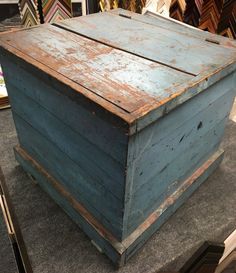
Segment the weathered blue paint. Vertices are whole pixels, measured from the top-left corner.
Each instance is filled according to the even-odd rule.
[[[210,39],[216,42],[220,42],[221,47],[222,45],[227,48],[230,47],[228,46],[236,48],[236,45],[233,39],[226,39],[222,36],[213,34],[209,32],[205,31],[199,29],[183,23],[179,21],[175,20],[171,18],[168,18],[160,14],[151,12],[152,11],[146,11],[144,15],[139,14],[129,11],[118,8],[116,9],[110,10],[109,13],[119,16],[120,14],[123,15],[128,16],[132,18],[132,20],[136,20],[142,22],[146,24],[151,24],[151,25],[174,31],[176,33],[180,33],[186,36],[188,36],[203,39],[201,40]]]
[[[218,44],[211,43],[205,39],[217,39],[217,36],[199,32],[159,17],[136,15],[132,13],[131,19],[118,16],[120,12],[130,14],[120,10],[113,12],[68,20],[54,25],[46,25],[0,36],[0,58],[8,89],[20,145],[16,153],[16,157],[26,170],[34,175],[48,192],[104,251],[114,262],[123,264],[168,217],[174,211],[180,206],[193,191],[212,171],[220,161],[222,154],[218,149],[235,93],[236,65],[236,43],[221,37]],[[110,24],[110,29],[104,34],[103,26]]]
[[[121,129],[119,125],[111,125],[106,118],[99,117],[99,109],[95,107],[91,109],[87,109],[86,106],[76,102],[76,97],[68,97],[69,88],[64,90],[59,85],[51,86],[56,83],[51,79],[47,82],[46,78],[37,77],[37,73],[33,74],[30,67],[22,70],[22,63],[12,62],[7,62],[5,66],[2,60],[2,66],[4,66],[4,76],[9,83],[14,86],[8,88],[10,91],[18,88],[21,92],[41,105],[49,112],[55,116],[74,131],[86,141],[92,145],[94,153],[99,152],[103,158],[102,160],[113,162],[115,166],[112,169],[112,175],[116,177],[117,170],[120,170],[119,164],[124,167],[126,163],[126,149],[128,141],[128,137]],[[93,156],[90,152],[86,154],[90,157]],[[119,178],[118,183],[122,183]],[[107,166],[105,170],[109,170]],[[26,83],[25,79],[27,79],[27,85]],[[116,145],[113,144],[114,141]]]
[[[88,208],[89,211],[109,230],[119,239],[122,237],[122,220],[123,204],[106,190],[101,184],[99,184],[90,177],[90,174],[85,172],[66,155],[54,144],[48,140],[38,131],[32,127],[25,121],[21,118],[13,111],[13,114],[20,143],[24,149],[44,167],[48,171],[58,180],[62,183],[71,194],[73,196]]]
[[[74,34],[54,26],[47,25],[41,29],[40,34],[37,28],[30,29],[26,32],[21,32],[15,33],[13,37],[19,42],[14,43],[14,47],[23,52],[27,52],[28,57],[39,59],[44,58],[43,64],[51,68],[56,71],[61,75],[86,88],[95,94],[130,113],[136,110],[147,102],[156,102],[156,98],[161,100],[165,95],[164,89],[183,83],[193,77],[154,62],[146,60],[119,50],[117,50]],[[36,52],[31,50],[32,46],[36,48],[40,41],[44,41]],[[27,42],[30,38],[30,45],[27,49]],[[78,71],[84,71],[79,74]],[[51,39],[47,39],[50,35]],[[132,95],[132,100],[129,99]]]
[[[167,195],[168,187],[175,185],[177,180],[185,178],[184,174],[188,174],[200,165],[209,155],[215,151],[222,137],[225,124],[231,108],[235,94],[235,75],[232,74],[212,86],[206,91],[190,101],[186,104],[176,109],[157,122],[150,125],[140,132],[130,138],[128,158],[128,169],[126,183],[126,210],[124,216],[124,225],[127,229],[123,234],[130,234],[159,204],[163,198]]]
[[[17,87],[10,84],[8,87],[9,92],[12,98],[11,100],[11,104],[15,112],[35,129],[39,131],[40,133],[54,144],[76,164],[82,169],[84,173],[89,175],[93,182],[92,184],[105,187],[109,191],[111,195],[115,195],[122,203],[124,194],[124,184],[125,176],[122,165],[119,164],[115,161],[113,165],[113,160],[98,150],[96,146],[91,144],[56,117],[36,102],[23,94]],[[98,158],[102,161],[104,165],[99,164]],[[27,108],[23,106],[27,104]],[[122,148],[125,150],[125,146]]]
[[[218,148],[224,132],[225,124],[227,117],[223,121],[217,124],[216,128],[212,129],[198,141],[195,141],[184,150],[175,158],[166,165],[161,171],[157,171],[154,177],[152,178],[139,189],[131,194],[130,201],[130,208],[127,227],[127,234],[131,234],[137,227],[141,223],[172,193],[179,187],[181,181],[187,178],[191,173],[202,165]]]
[[[30,161],[25,158],[16,148],[15,153],[16,159],[27,172],[33,175],[40,185],[54,200],[81,228],[91,239],[95,241],[98,246],[104,251],[114,263],[118,264],[121,260],[122,252],[118,251],[107,239],[100,235],[100,231],[95,228],[90,224],[88,223],[87,219],[83,218],[83,217],[62,194],[56,190],[53,186],[51,182],[51,176],[47,175],[40,169],[36,166]]]
[[[118,48],[123,50],[165,65],[167,65],[175,69],[179,69],[185,72],[195,75],[195,76],[214,67],[221,65],[223,61],[226,61],[235,57],[236,50],[232,50],[228,51],[221,47],[213,43],[209,43],[203,39],[198,39],[192,36],[188,36],[181,33],[174,33],[172,29],[163,28],[157,24],[156,25],[146,24],[140,21],[129,19],[119,16],[115,16],[110,13],[103,13],[99,16],[95,15],[83,17],[79,20],[74,18],[56,23],[55,25],[60,26],[70,31],[89,37],[113,47]],[[106,34],[104,37],[104,29],[106,29]],[[106,28],[108,24],[110,28]]]
[[[82,209],[79,203],[75,200],[61,187],[59,182],[57,181],[48,173],[21,148],[17,147],[15,149],[15,154],[16,158],[23,168],[34,176],[42,187],[64,210],[84,231],[104,252],[113,262],[119,266],[124,265],[129,258],[146,242],[149,238],[185,201],[206,179],[215,169],[221,161],[223,157],[223,152],[221,151],[216,152],[206,163],[206,166],[202,169],[197,170],[190,179],[191,181],[186,181],[186,187],[182,190],[181,194],[174,194],[173,197],[176,200],[171,200],[169,204],[166,208],[163,213],[159,213],[159,208],[147,219],[153,224],[140,226],[138,230],[133,233],[121,243],[106,233],[101,232],[99,225],[92,221],[90,215]]]
[[[221,162],[223,158],[223,156],[222,152],[218,152],[219,155],[215,160],[208,168],[206,171],[199,176],[196,177],[196,179],[192,185],[187,190],[182,193],[181,198],[179,198],[172,204],[161,214],[160,218],[151,225],[143,232],[141,236],[137,237],[135,241],[131,241],[134,242],[127,248],[126,255],[126,260],[127,260],[141,247],[160,226],[179,208],[192,194],[212,173],[218,166]]]
[[[142,131],[134,137],[130,139],[130,165],[135,161],[134,179],[135,183],[133,189],[136,190],[156,175],[159,171],[163,170],[170,161],[177,157],[192,144],[199,139],[199,140],[203,139],[205,134],[213,128],[213,129],[217,127],[221,121],[227,117],[230,111],[235,91],[231,89],[214,101],[209,102],[207,94],[199,98],[205,106],[204,108],[200,107],[195,113],[193,108],[190,107],[194,104],[194,100],[183,108],[177,108],[176,112],[172,112],[158,123],[150,126],[144,131]],[[179,123],[176,122],[176,114],[181,119]],[[182,110],[187,110],[183,112]]]

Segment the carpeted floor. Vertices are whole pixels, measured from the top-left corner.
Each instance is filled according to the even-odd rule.
[[[0,115],[0,161],[15,209],[34,272],[39,273],[100,273],[115,272],[114,268],[108,259],[97,251],[90,241],[84,234],[56,204],[35,184],[29,178],[15,160],[12,149],[17,143],[17,138],[10,110],[1,110]],[[236,123],[229,121],[222,146],[226,152],[224,161],[216,171],[170,219],[162,227],[128,263],[125,267],[119,270],[119,272],[139,273],[143,272],[147,273],[156,272],[161,269],[178,270],[182,265],[192,254],[201,243],[207,240],[222,242],[236,227]],[[11,262],[8,262],[5,247],[0,248],[0,273],[10,273]],[[3,244],[3,230],[0,228],[0,246]]]
[[[3,215],[0,208],[0,272],[3,273],[18,273],[16,264],[15,259],[10,241],[7,233],[7,229],[4,222]]]

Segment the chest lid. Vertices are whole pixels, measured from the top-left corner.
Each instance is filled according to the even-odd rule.
[[[167,112],[175,107],[205,89],[219,79],[234,71],[236,67],[236,43],[228,39],[200,31],[196,35],[196,31],[188,28],[184,31],[183,26],[179,26],[174,22],[160,17],[152,18],[118,9],[114,11],[65,20],[52,25],[46,24],[41,26],[0,35],[0,45],[3,49],[16,55],[25,61],[39,67],[59,80],[73,85],[74,91],[102,106],[105,110],[118,116],[130,125],[130,134],[146,126]]]

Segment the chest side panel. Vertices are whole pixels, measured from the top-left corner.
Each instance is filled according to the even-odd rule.
[[[70,193],[80,202],[111,232],[119,239],[122,233],[122,227],[125,169],[128,138],[124,131],[96,115],[97,109],[87,109],[50,86],[33,75],[18,64],[12,63],[6,60],[2,62],[5,79],[10,98],[15,123],[20,143],[32,157],[40,163],[50,173],[57,178]]]
[[[131,138],[129,144],[128,163],[127,167],[128,171],[126,185],[126,208],[124,221],[127,220],[127,232],[130,233],[145,219],[172,193],[177,189],[181,182],[202,164],[218,147],[224,132],[224,128],[230,112],[235,94],[234,75],[231,75],[211,87],[203,93],[198,95],[159,120],[152,125],[147,127],[136,135]]]

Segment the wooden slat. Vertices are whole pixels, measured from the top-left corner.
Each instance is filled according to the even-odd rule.
[[[84,231],[87,235],[97,243],[109,257],[114,263],[119,263],[120,257],[124,251],[124,247],[108,232],[104,229],[101,225],[88,211],[84,206],[72,197],[68,192],[61,184],[61,183],[45,170],[44,168],[19,146],[14,148],[15,154],[17,160],[27,172],[34,176],[37,181],[40,185],[54,200]]]
[[[114,9],[116,10],[112,10],[109,12],[116,15],[123,14],[132,17],[132,20],[136,20],[142,22],[146,24],[150,24],[152,25],[162,27],[160,28],[171,30],[178,33],[189,36],[204,40],[204,39],[209,38],[215,40],[213,39],[220,41],[220,45],[223,46],[234,48],[236,51],[236,42],[232,40],[226,39],[223,37],[207,32],[201,30],[173,19],[171,18],[167,18],[159,14],[148,11],[143,15],[128,11],[120,9]]]
[[[31,52],[30,48],[24,53],[15,48],[13,44],[9,45],[6,37],[1,36],[5,42],[2,42],[2,56],[7,55],[9,59],[12,54],[16,55],[18,60],[23,59],[20,65],[24,65],[28,69],[41,78],[62,89],[68,94],[72,94],[72,90],[82,97],[96,103],[105,112],[107,117],[111,114],[111,116],[121,120],[122,126],[128,128],[128,134],[132,135],[184,102],[201,92],[223,77],[235,70],[235,61],[234,57],[230,58],[226,56],[228,53],[235,57],[234,44],[232,41],[226,41],[223,37],[219,37],[220,45],[206,41],[207,37],[213,37],[200,31],[201,35],[197,38],[196,31],[191,35],[189,34],[190,30],[185,27],[177,31],[178,38],[180,33],[185,38],[185,31],[189,37],[199,40],[204,43],[203,48],[219,47],[217,50],[211,50],[213,53],[219,50],[223,50],[222,58],[215,56],[214,60],[222,64],[218,66],[217,64],[209,67],[197,77],[192,77],[185,74],[176,74],[177,70],[173,69],[166,70],[169,65],[158,65],[157,61],[152,61],[142,60],[142,68],[136,64],[141,62],[139,58],[133,53],[125,55],[124,49],[112,52],[106,60],[101,56],[89,64],[96,71],[95,75],[87,72],[83,75],[77,73],[77,70],[70,67],[74,72],[74,80],[60,73],[67,73],[68,66],[61,66],[63,70],[57,71],[29,56],[27,52]],[[173,34],[170,25],[177,26],[171,22],[166,24],[166,19],[157,20],[146,16],[136,15],[132,17],[132,23],[142,21],[142,26],[156,28],[164,30],[168,29],[168,32]],[[104,78],[103,69],[98,68],[100,64],[107,63],[108,60],[116,60],[123,57],[125,61],[120,63],[120,70],[114,71],[108,76],[109,80]],[[76,54],[68,49],[72,59],[73,61]],[[79,67],[84,70],[84,63],[80,62]],[[63,83],[69,87],[66,92],[66,87],[62,88]],[[111,15],[120,18],[119,14],[115,13]],[[53,61],[57,58],[57,54],[53,52],[54,56]],[[173,83],[167,89],[167,82]],[[123,91],[118,93],[114,90],[119,90],[120,87]],[[77,38],[82,41],[82,37],[77,34]],[[83,78],[88,86],[83,86]],[[130,70],[135,72],[130,76]],[[19,33],[20,41],[23,36]],[[113,53],[120,58],[113,57]],[[99,80],[94,76],[99,75]],[[161,25],[157,26],[159,20]],[[25,31],[21,32],[27,36]],[[109,81],[116,84],[109,84]],[[126,14],[126,10],[121,12]],[[102,46],[100,42],[98,48]],[[196,49],[195,42],[193,48]],[[127,60],[127,56],[132,59]],[[185,58],[183,63],[187,63]],[[92,86],[94,90],[88,88]],[[62,35],[57,34],[63,39]],[[88,42],[92,43],[91,38]],[[123,66],[125,64],[127,71]],[[148,73],[145,71],[148,67]],[[124,74],[120,73],[124,70]],[[137,43],[140,48],[142,47]]]
[[[64,123],[54,115],[47,111],[43,106],[21,93],[19,89],[10,85],[9,89],[11,96],[11,104],[15,112],[30,124],[34,128],[38,130],[44,136],[53,143],[79,166],[77,167],[83,170],[83,172],[89,174],[89,180],[93,181],[94,187],[106,187],[107,193],[115,196],[122,201],[124,193],[125,174],[122,165],[115,161],[95,145],[91,144],[90,142]],[[126,150],[126,145],[122,145],[120,149]],[[113,145],[115,145],[115,139],[114,141]]]
[[[41,105],[47,111],[53,115],[72,130],[78,134],[84,141],[88,141],[96,150],[96,146],[99,151],[103,152],[105,157],[109,157],[110,162],[118,163],[116,168],[113,168],[113,174],[116,174],[117,168],[121,168],[118,166],[125,166],[126,158],[126,152],[124,148],[128,145],[128,137],[119,124],[110,126],[109,120],[107,120],[107,116],[104,118],[99,116],[100,112],[97,107],[89,105],[84,106],[76,102],[76,97],[68,97],[61,92],[58,86],[51,86],[43,79],[37,77],[21,68],[21,64],[8,62],[6,66],[4,67],[6,83],[10,92],[15,93],[15,87],[22,93]],[[27,79],[27,86],[25,83],[24,79]],[[66,87],[68,94],[69,90]],[[116,145],[113,144],[115,141]]]
[[[232,104],[233,99],[235,92],[232,88],[231,91],[225,93],[214,100],[210,100],[206,104],[207,98],[205,97],[198,101],[203,103],[203,107],[199,106],[199,111],[196,111],[198,103],[195,101],[196,107],[195,109],[192,103],[183,109],[166,117],[165,122],[160,120],[160,123],[148,128],[147,132],[142,132],[136,137],[138,138],[131,141],[135,154],[129,157],[136,160],[136,168],[134,174],[134,179],[135,183],[132,190],[136,190],[143,185],[147,183],[147,181],[154,177],[168,165],[168,161],[174,157],[178,157],[183,151],[184,146],[189,144],[198,138],[202,138],[205,133],[212,128],[220,121],[229,114]],[[177,114],[181,115],[183,122],[177,124],[175,118]],[[199,124],[202,124],[202,128],[198,128]],[[211,90],[213,96],[215,90]],[[188,110],[193,111],[188,114]],[[203,101],[203,100],[205,100],[205,105]]]
[[[19,137],[19,141],[23,148],[34,158],[48,171],[58,180],[62,183],[62,184],[73,197],[84,205],[96,219],[98,219],[116,238],[120,239],[122,235],[122,219],[123,203],[113,196],[107,193],[107,191],[104,187],[95,184],[95,181],[91,180],[88,174],[84,173],[75,163],[58,148],[38,131],[36,130],[13,111],[13,115]]]
[[[154,178],[136,192],[132,195],[131,209],[130,216],[128,220],[128,234],[132,232],[143,221],[163,202],[178,188],[182,180],[186,179],[190,174],[198,168],[217,150],[224,132],[224,130],[227,119],[226,118],[216,125],[218,126],[212,129],[199,140],[195,140],[193,144],[189,145],[177,158],[173,159],[165,169]],[[201,140],[204,139],[204,142]],[[179,179],[175,178],[179,177]]]
[[[179,190],[170,198],[165,202],[141,225],[125,240],[121,243],[116,241],[113,236],[106,231],[89,213],[83,206],[79,203],[61,186],[59,182],[46,171],[20,147],[16,147],[15,152],[16,158],[27,172],[31,173],[37,180],[43,188],[66,212],[85,232],[89,237],[93,239],[96,243],[115,264],[119,265],[123,265],[147,240],[177,209],[203,182],[215,169],[219,164],[223,157],[223,151],[219,150],[213,155],[190,177],[184,182]]]
[[[192,160],[195,164],[189,166],[189,170],[194,169],[200,160],[202,155],[209,152],[210,146],[219,143],[224,130],[224,125],[229,114],[232,104],[235,91],[233,84],[233,76],[229,76],[203,94],[172,112],[163,119],[142,131],[131,138],[129,146],[128,163],[129,168],[127,173],[126,188],[126,204],[125,217],[133,213],[132,221],[134,230],[139,218],[146,217],[150,211],[145,212],[142,208],[146,206],[146,208],[153,208],[158,205],[158,199],[171,183],[183,176]],[[199,153],[195,148],[207,142],[210,142]],[[219,136],[213,133],[217,126],[222,127]],[[211,141],[205,139],[210,129],[212,133]],[[139,214],[139,216],[133,212],[136,210]],[[196,141],[198,145],[194,147]],[[178,122],[175,120],[178,116]]]
[[[127,246],[126,259],[128,260],[147,240],[177,209],[181,206],[184,202],[206,179],[216,168],[222,160],[223,156],[223,151],[219,150],[213,155],[197,170],[186,180],[183,183],[179,189],[171,196],[155,211],[125,240],[123,241],[123,245]]]
[[[223,70],[219,69],[217,73],[207,72],[204,74],[205,79],[203,82],[201,77],[197,77],[190,83],[183,84],[182,86],[176,88],[176,95],[171,96],[168,100],[164,101],[157,107],[153,106],[153,108],[146,109],[144,108],[140,111],[134,114],[140,114],[136,125],[135,132],[138,132],[158,119],[169,113],[178,106],[179,107],[190,99],[194,97],[199,94],[204,94],[207,88],[213,87],[219,81],[225,78],[229,80],[228,84],[229,88],[230,86],[234,87],[234,75],[236,75],[232,73],[236,70],[236,63],[233,59],[230,63],[225,66]],[[130,130],[131,131],[130,135],[134,134],[132,126]],[[148,111],[148,114],[145,112]],[[229,77],[225,76],[229,75]]]
[[[157,103],[158,100],[169,95],[162,91],[168,87],[180,84],[191,78],[190,76],[153,62],[145,60],[141,58],[112,48],[93,41],[53,26],[46,25],[39,28],[33,28],[26,31],[16,32],[12,35],[2,36],[1,40],[5,43],[9,44],[59,73],[59,75],[66,77],[89,90],[94,94],[99,96],[124,110],[129,113],[131,113],[146,104],[150,104]]]
[[[226,52],[223,48],[212,44],[212,45],[203,40],[198,39],[168,30],[167,29],[163,30],[161,27],[149,25],[130,19],[119,16],[115,16],[111,13],[103,13],[101,16],[94,15],[77,19],[78,18],[74,18],[55,24],[66,29],[104,43],[106,44],[163,64],[173,68],[178,69],[193,75],[198,75],[204,71],[208,70],[213,66],[220,66],[224,63],[233,58],[234,56],[231,51]],[[109,28],[105,27],[109,24]],[[104,33],[104,28],[107,31]]]

